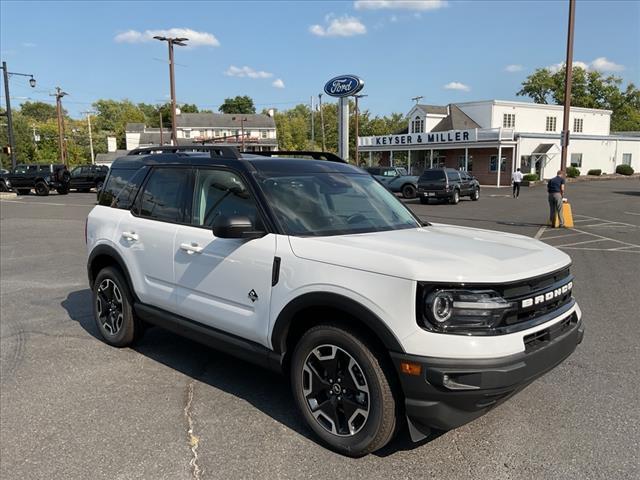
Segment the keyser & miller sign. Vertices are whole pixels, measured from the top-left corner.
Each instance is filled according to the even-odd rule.
[[[411,146],[429,144],[439,144],[465,142],[473,142],[477,141],[477,132],[474,128],[469,130],[452,130],[441,132],[414,133],[410,134],[361,137],[359,139],[359,146]]]
[[[324,87],[325,94],[335,97],[345,97],[354,95],[361,91],[364,86],[364,81],[360,78],[354,75],[343,75],[333,78],[326,83]]]

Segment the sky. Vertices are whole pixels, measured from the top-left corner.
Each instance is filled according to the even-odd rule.
[[[189,37],[189,47],[176,47],[176,100],[214,110],[229,96],[250,95],[259,111],[265,108],[287,109],[316,97],[327,80],[340,74],[353,73],[365,80],[361,107],[379,115],[410,111],[413,97],[423,96],[421,103],[438,104],[489,99],[526,100],[515,95],[524,79],[537,68],[561,64],[565,58],[568,0],[554,1],[346,1],[172,2],[166,1],[90,2],[76,1],[18,2],[0,1],[0,55],[10,72],[34,74],[38,86],[30,88],[26,77],[10,77],[11,105],[37,100],[55,103],[50,95],[57,85],[70,94],[62,100],[72,117],[79,117],[96,99],[109,98],[159,104],[169,100],[167,45],[152,39],[155,34]],[[622,77],[625,83],[640,84],[640,1],[577,0],[574,59],[588,68]]]

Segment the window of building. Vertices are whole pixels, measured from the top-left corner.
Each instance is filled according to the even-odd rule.
[[[183,131],[184,135],[184,138],[191,138],[191,130],[185,130]]]
[[[531,155],[522,155],[521,158],[521,171],[523,174],[530,173],[531,171]]]
[[[215,130],[213,130],[213,136],[215,137],[219,137],[221,133],[221,131],[217,129]]]
[[[466,169],[465,166],[465,156],[461,154],[458,158],[458,169],[461,171],[472,171],[473,159],[473,158],[470,154],[468,157],[468,165]]]
[[[556,127],[557,119],[556,117],[546,117],[546,124],[545,131],[550,132],[554,132],[556,131]]]
[[[267,139],[268,137],[268,131],[266,130],[262,130],[261,133],[261,138],[263,139]]]
[[[233,172],[218,170],[200,169],[197,173],[197,177],[195,182],[192,225],[210,228],[218,216],[245,216],[251,219],[255,226],[262,225],[255,202],[249,191],[239,175]]]
[[[138,204],[134,210],[141,216],[155,220],[170,222],[182,222],[184,217],[185,195],[189,182],[188,183],[189,170],[185,168],[156,168],[152,172],[150,177],[144,187],[144,191],[139,195],[140,199],[136,203]]]
[[[489,171],[492,172],[497,172],[498,155],[491,155],[490,160]],[[506,172],[506,158],[507,157],[503,156],[501,161],[500,170],[502,172]]]
[[[515,114],[507,113],[506,112],[503,116],[503,127],[506,128],[515,128]]]
[[[574,121],[574,132],[578,133],[582,133],[583,131],[583,119],[581,118],[575,118]]]
[[[424,131],[424,121],[420,116],[416,116],[412,122],[411,127],[411,133],[423,133]]]
[[[622,163],[626,165],[631,165],[632,161],[632,153],[623,153],[622,156]]]
[[[582,153],[572,153],[571,155],[570,162],[571,166],[576,167],[582,167]]]

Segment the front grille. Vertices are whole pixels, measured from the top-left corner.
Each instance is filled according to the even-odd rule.
[[[523,340],[525,347],[525,352],[530,352],[542,347],[549,342],[562,335],[574,325],[576,324],[578,320],[577,315],[574,313],[552,326],[534,333],[525,336]]]

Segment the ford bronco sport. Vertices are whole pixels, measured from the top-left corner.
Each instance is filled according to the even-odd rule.
[[[145,324],[156,325],[289,376],[294,399],[308,425],[325,445],[347,455],[360,456],[384,447],[405,421],[412,439],[421,440],[433,429],[453,429],[482,415],[566,359],[583,339],[581,311],[573,297],[569,256],[537,240],[512,234],[423,222],[366,172],[340,161],[264,157],[238,153],[234,147],[218,146],[189,151],[179,147],[160,147],[137,150],[113,162],[98,202],[87,218],[88,274],[97,326],[106,343],[125,348],[140,338]]]

